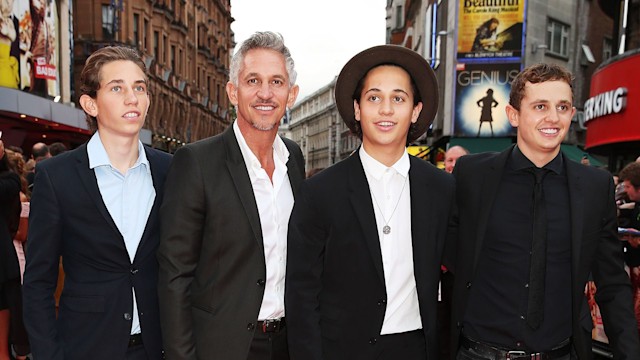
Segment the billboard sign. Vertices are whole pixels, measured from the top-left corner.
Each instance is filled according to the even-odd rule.
[[[55,0],[0,0],[0,86],[24,90],[41,96],[52,97],[59,95],[58,44],[58,19]]]
[[[525,8],[525,0],[459,0],[457,58],[461,60],[508,58],[521,58],[523,53],[523,28]]]
[[[456,73],[456,93],[454,105],[454,135],[458,137],[503,137],[515,135],[515,130],[510,124],[506,116],[505,107],[508,103],[511,83],[520,71],[521,63],[495,64],[484,63],[472,64],[459,63]]]

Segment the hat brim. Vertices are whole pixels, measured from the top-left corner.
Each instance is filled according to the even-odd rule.
[[[439,94],[437,81],[435,75],[428,62],[416,52],[402,46],[394,45],[382,45],[367,49],[357,54],[346,63],[337,78],[335,94],[337,108],[345,124],[355,133],[356,129],[356,122],[353,103],[355,91],[359,81],[373,68],[380,65],[391,64],[399,66],[409,73],[417,87],[423,107],[413,130],[409,133],[407,142],[413,142],[424,133],[433,121],[437,112],[439,101]]]

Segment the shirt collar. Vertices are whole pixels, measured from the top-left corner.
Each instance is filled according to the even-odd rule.
[[[262,168],[262,166],[257,158],[246,142],[245,138],[240,130],[236,119],[233,123],[233,130],[239,145],[246,164],[250,167],[256,169]],[[288,161],[290,153],[280,136],[276,136],[272,146],[274,150],[274,161],[278,159],[285,165]]]
[[[364,168],[372,177],[379,181],[387,170],[388,169],[393,168],[397,173],[404,177],[407,177],[410,167],[410,163],[409,156],[406,150],[402,156],[390,167],[388,167],[372,157],[365,150],[363,146],[360,146],[359,153]]]
[[[529,168],[536,167],[519,149],[517,145],[515,145],[511,153],[510,161],[515,171]],[[552,161],[543,166],[544,169],[550,170],[557,174],[561,174],[563,167],[563,160],[562,151],[560,151]]]
[[[98,130],[96,131],[87,144],[87,148],[89,163],[89,168],[93,169],[100,166],[107,166],[112,167],[108,155],[100,138]],[[141,164],[145,165],[147,172],[150,172],[149,164],[143,144],[138,140],[138,157],[135,163],[131,168],[135,168]]]

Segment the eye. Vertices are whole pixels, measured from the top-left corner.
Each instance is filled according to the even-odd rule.
[[[246,83],[251,84],[258,84],[258,80],[256,78],[252,78],[246,81],[248,82]]]
[[[284,84],[284,82],[283,81],[279,79],[274,79],[272,83],[275,85],[280,86]]]
[[[146,92],[146,89],[144,85],[138,85],[134,87],[134,90],[138,92]]]
[[[380,100],[379,96],[375,95],[370,95],[368,98],[368,100],[372,102],[376,102]]]
[[[393,99],[393,101],[397,103],[401,103],[405,101],[403,97],[401,96],[394,96]]]
[[[565,104],[564,104],[557,106],[557,110],[563,112],[567,111],[569,108],[569,106]]]
[[[536,104],[535,106],[534,104],[534,109],[537,110],[543,110],[547,107],[543,104]]]
[[[112,86],[111,91],[116,92],[120,92],[121,90],[121,86],[117,85],[113,86],[113,88]]]

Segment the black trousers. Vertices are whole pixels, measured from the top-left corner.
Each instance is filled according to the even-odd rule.
[[[376,345],[378,352],[377,360],[423,360],[427,358],[425,337],[423,330],[419,329],[414,331],[380,336]]]
[[[249,354],[247,360],[289,360],[289,356],[287,338],[287,328],[285,327],[276,332],[263,332],[260,326],[256,326],[253,339],[250,348]]]
[[[156,360],[154,359],[149,359],[143,344],[139,344],[141,345],[132,346],[128,348],[126,355],[126,360]]]

